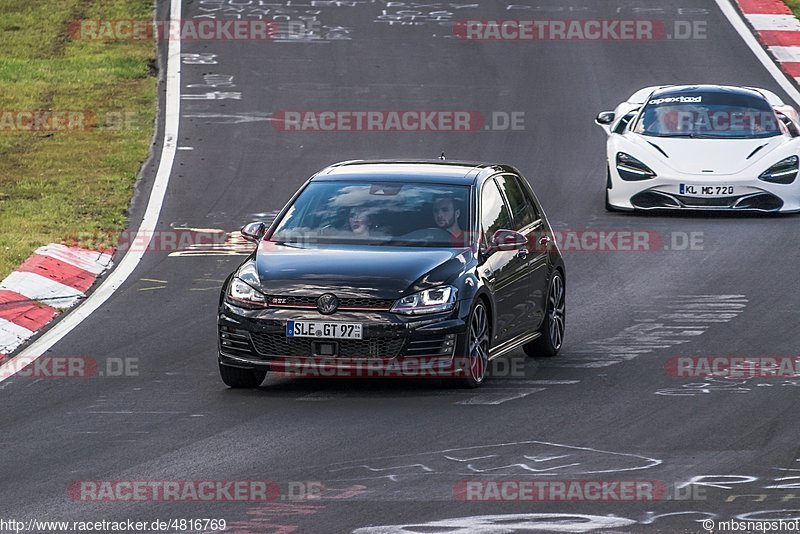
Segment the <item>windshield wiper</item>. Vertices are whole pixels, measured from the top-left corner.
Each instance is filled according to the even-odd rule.
[[[758,139],[772,137],[779,134],[775,133],[753,133],[746,135],[718,135],[710,133],[701,133],[694,132],[690,133],[660,134],[649,134],[656,137],[665,138],[681,138],[704,139]]]
[[[693,132],[691,133],[684,133],[662,134],[649,134],[661,138],[695,138],[699,136],[699,134]]]

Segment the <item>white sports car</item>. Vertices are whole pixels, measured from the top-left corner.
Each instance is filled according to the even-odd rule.
[[[797,178],[800,143],[797,111],[771,92],[763,89],[711,85],[652,86],[639,90],[613,111],[600,113],[594,121],[608,133],[607,148],[608,171],[606,189],[606,208],[611,211],[624,210],[684,210],[689,209],[776,212],[800,212],[800,182]]]

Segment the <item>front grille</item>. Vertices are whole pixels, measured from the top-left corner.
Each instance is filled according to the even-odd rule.
[[[637,194],[631,198],[631,202],[634,207],[643,209],[662,208],[676,208],[680,207],[677,201],[669,195],[655,191],[645,191]]]
[[[767,211],[775,211],[780,210],[783,206],[783,201],[778,197],[769,193],[762,193],[740,198],[734,206],[736,209],[753,209]]]
[[[404,338],[376,338],[357,340],[323,340],[311,338],[290,338],[278,333],[250,333],[251,339],[256,350],[261,356],[296,357],[310,357],[314,355],[313,343],[321,341],[335,341],[338,345],[338,357],[347,358],[394,358],[399,354],[404,342]]]
[[[389,310],[395,301],[391,299],[357,298],[344,297],[339,299],[339,309],[354,309]],[[267,300],[270,306],[276,308],[288,307],[286,308],[299,307],[316,308],[316,302],[318,297],[300,296],[290,296],[270,295]]]
[[[691,207],[730,207],[737,197],[701,197],[679,196],[675,196],[683,205]]]
[[[714,209],[727,208],[747,210],[777,211],[783,206],[783,202],[777,197],[768,193],[735,197],[697,197],[667,194],[659,191],[644,191],[632,196],[631,203],[637,208],[643,209],[664,208],[705,208]]]
[[[409,342],[403,351],[405,356],[432,356],[446,354],[451,354],[454,348],[455,336],[451,334],[446,336],[438,336],[414,340]]]
[[[246,356],[252,356],[253,351],[246,331],[234,329],[227,326],[219,326],[219,337],[220,347],[223,352],[233,355]]]

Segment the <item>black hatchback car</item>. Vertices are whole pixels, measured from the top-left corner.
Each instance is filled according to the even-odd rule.
[[[309,178],[270,225],[254,222],[241,229],[244,236],[258,243],[257,249],[225,280],[219,303],[218,322],[219,368],[223,382],[231,387],[257,387],[269,372],[323,376],[421,376],[447,378],[469,388],[482,384],[490,360],[520,347],[530,356],[554,356],[562,346],[565,324],[565,267],[547,219],[527,180],[513,166],[435,160],[431,161],[351,161],[331,165]]]

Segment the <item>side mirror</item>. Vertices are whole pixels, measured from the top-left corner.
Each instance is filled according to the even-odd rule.
[[[263,238],[265,233],[267,229],[266,225],[262,222],[253,222],[245,225],[241,228],[241,232],[242,236],[251,241],[257,243]]]
[[[516,231],[504,229],[500,229],[495,232],[491,240],[491,248],[494,250],[501,250],[505,251],[512,250],[517,250],[525,248],[528,244],[528,240],[526,236]]]
[[[616,117],[614,111],[605,111],[600,113],[599,113],[595,119],[595,123],[601,126],[610,126],[614,121]]]

